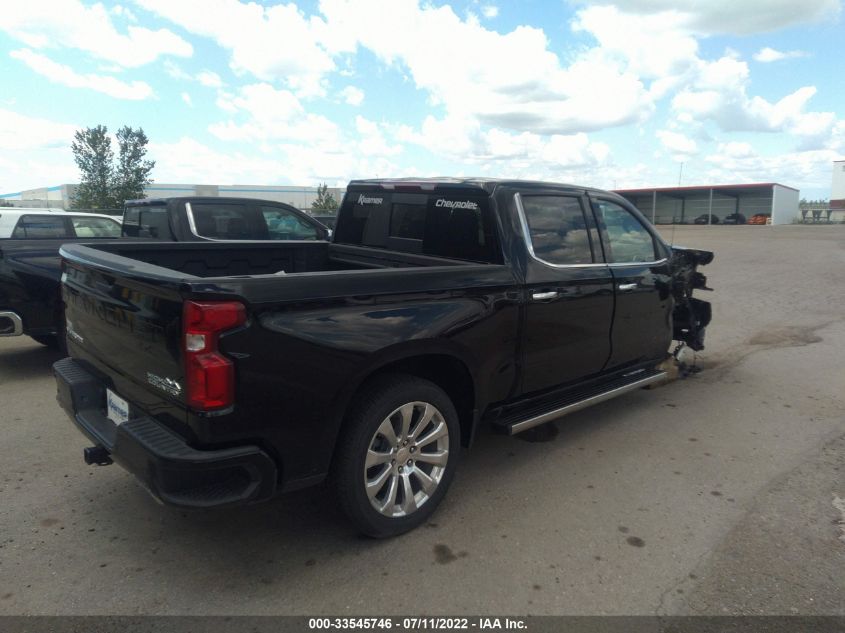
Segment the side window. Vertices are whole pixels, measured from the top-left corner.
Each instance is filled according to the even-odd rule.
[[[594,203],[600,228],[605,238],[606,257],[609,263],[627,263],[650,262],[656,260],[655,242],[652,236],[635,216],[628,210],[612,202],[600,200]]]
[[[71,219],[72,224],[77,237],[108,238],[115,238],[120,237],[121,228],[119,224],[115,221],[104,218],[94,217],[73,216]]]
[[[269,239],[274,240],[316,240],[319,236],[316,228],[286,209],[280,207],[262,206],[261,210],[268,228]]]
[[[571,196],[521,196],[522,203],[529,229],[530,237],[535,256],[548,263],[559,265],[588,264],[593,262],[591,247],[584,215],[579,199]]]
[[[13,238],[30,239],[66,238],[71,237],[67,229],[64,216],[57,214],[53,216],[46,216],[25,215],[20,217],[12,235]]]

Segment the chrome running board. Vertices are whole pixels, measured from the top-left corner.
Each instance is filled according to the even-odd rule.
[[[613,387],[568,403],[550,410],[508,423],[496,424],[510,435],[518,433],[566,415],[660,381],[666,378],[667,374],[665,371],[655,371],[646,376],[620,385],[617,380]]]

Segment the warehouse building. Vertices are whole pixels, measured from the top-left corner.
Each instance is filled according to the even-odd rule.
[[[144,198],[157,198],[183,196],[209,196],[254,198],[286,203],[303,210],[309,210],[317,197],[317,187],[289,186],[170,184],[154,183],[144,188]],[[0,195],[0,200],[18,207],[44,207],[69,209],[78,184],[63,184],[55,186],[33,189]],[[341,188],[329,188],[328,192],[332,194],[339,203],[346,189]]]
[[[737,216],[746,220],[757,214],[770,214],[772,224],[789,224],[800,217],[799,206],[799,190],[776,183],[715,185],[680,187],[648,188],[615,190],[627,199],[655,224],[691,224],[695,223],[708,224],[736,223]]]

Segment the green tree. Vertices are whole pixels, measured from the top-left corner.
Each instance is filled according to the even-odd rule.
[[[98,126],[76,131],[72,148],[75,160],[81,172],[80,183],[72,202],[73,209],[105,209],[122,207],[126,200],[142,198],[144,186],[152,182],[150,174],[156,162],[146,159],[148,139],[142,128],[134,129],[128,126],[121,127],[116,134],[118,145],[118,154],[116,164],[110,136],[106,126]]]
[[[72,148],[74,159],[81,172],[80,184],[76,191],[72,203],[73,208],[107,209],[114,208],[115,202],[112,196],[113,164],[114,154],[111,147],[111,141],[106,127],[99,125],[93,128],[86,128],[75,133]]]
[[[323,183],[317,187],[317,197],[311,206],[312,211],[336,211],[339,205],[333,194],[329,193],[328,190],[327,184]]]
[[[142,198],[144,187],[152,182],[150,174],[155,165],[155,161],[146,159],[148,139],[142,128],[134,129],[128,126],[124,126],[118,130],[116,136],[119,148],[117,165],[114,170],[112,184],[112,196],[118,206],[123,206],[126,200]]]

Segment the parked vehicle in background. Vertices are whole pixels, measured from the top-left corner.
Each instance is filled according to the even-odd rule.
[[[250,198],[204,197],[191,196],[128,201],[125,205],[123,219],[123,235],[129,237],[141,237],[171,241],[268,240],[326,240],[329,235],[328,229],[309,215],[287,204]]]
[[[771,214],[767,213],[761,213],[753,215],[747,222],[750,225],[766,225],[771,218]]]
[[[732,225],[741,225],[746,224],[746,220],[745,216],[739,213],[734,213],[726,216],[723,221],[723,224]]]
[[[346,190],[333,241],[186,243],[119,242],[64,246],[67,335],[70,357],[54,364],[60,402],[76,425],[95,444],[84,453],[87,463],[121,463],[163,502],[184,507],[229,506],[268,499],[278,492],[314,485],[329,475],[344,510],[361,531],[372,536],[391,536],[419,526],[435,510],[454,476],[462,445],[469,445],[481,422],[511,434],[666,378],[662,366],[673,338],[700,351],[711,314],[710,304],[692,297],[707,281],[696,269],[714,259],[711,252],[669,246],[635,207],[615,193],[551,183],[479,179],[352,181]]]
[[[718,217],[714,215],[703,214],[694,219],[694,224],[699,225],[715,224],[719,224],[720,221]],[[707,221],[709,217],[709,222]]]
[[[60,247],[63,243],[118,238],[121,232],[121,223],[108,215],[67,212],[56,209],[20,209],[0,208],[0,336],[28,335],[40,343],[59,347],[64,319],[61,307],[60,283],[61,273]]]

